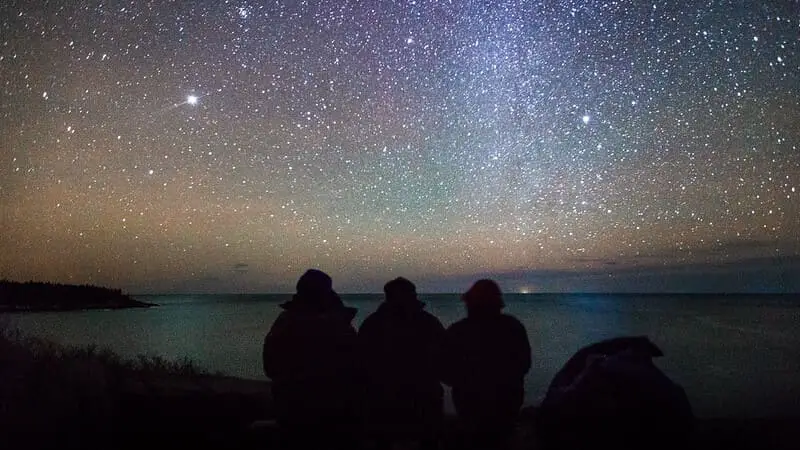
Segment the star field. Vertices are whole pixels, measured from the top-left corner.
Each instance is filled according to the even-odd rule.
[[[575,271],[644,265],[723,264],[748,259],[800,256],[800,3],[787,1],[758,4],[712,0],[683,2],[571,1],[416,1],[400,2],[308,2],[302,1],[128,2],[5,1],[0,8],[0,206],[2,213],[0,277],[103,284],[138,290],[285,290],[307,266],[330,271],[339,289],[378,291],[385,280],[398,275],[431,279],[490,272],[552,270]]]

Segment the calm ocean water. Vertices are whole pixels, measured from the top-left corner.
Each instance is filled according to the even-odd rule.
[[[800,300],[787,296],[692,296],[506,295],[506,312],[519,318],[527,327],[533,351],[533,367],[527,378],[526,403],[538,404],[555,372],[581,347],[602,339],[623,335],[648,335],[666,354],[656,362],[668,375],[684,386],[698,416],[744,416],[751,417],[800,412],[800,350]],[[28,313],[11,315],[9,321],[24,333],[76,345],[96,344],[108,347],[123,355],[152,354],[179,359],[188,357],[207,369],[245,378],[264,379],[261,367],[261,345],[265,334],[280,311],[278,305],[290,295],[173,295],[169,296],[136,296],[141,300],[160,304],[157,308],[110,311],[81,311],[61,313]],[[420,295],[427,308],[447,326],[464,316],[464,311],[457,295]],[[343,295],[344,302],[359,309],[356,325],[377,308],[382,295]]]

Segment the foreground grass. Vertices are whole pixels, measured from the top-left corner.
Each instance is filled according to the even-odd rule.
[[[156,356],[142,355],[128,360],[107,349],[95,346],[79,347],[58,344],[44,339],[24,336],[3,326],[0,330],[0,429],[5,430],[0,437],[0,448],[37,448],[49,444],[64,444],[65,440],[83,448],[122,443],[110,439],[126,433],[147,441],[147,436],[167,433],[188,434],[192,428],[197,439],[207,439],[208,434],[227,432],[268,414],[268,386],[262,382],[248,392],[242,392],[242,384],[248,385],[246,380],[237,380],[210,373],[187,359],[175,361]]]
[[[23,336],[16,330],[2,329],[0,336],[0,423],[14,426],[18,429],[48,430],[65,421],[74,422],[85,417],[87,421],[108,418],[115,401],[124,388],[133,383],[165,377],[204,377],[210,375],[189,360],[171,361],[161,357],[141,355],[133,359],[125,359],[110,350],[94,346],[81,347],[62,345],[44,339]]]
[[[0,361],[8,363],[17,363],[23,366],[27,363],[35,361],[39,364],[49,366],[56,370],[70,364],[101,364],[105,369],[118,374],[144,374],[160,376],[204,376],[215,375],[198,366],[188,358],[176,361],[167,359],[156,355],[139,355],[135,358],[129,359],[123,358],[109,349],[93,345],[83,347],[59,344],[48,340],[34,337],[25,337],[16,330],[0,330],[0,348],[3,352]]]

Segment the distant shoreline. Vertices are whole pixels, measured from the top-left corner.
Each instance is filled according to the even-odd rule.
[[[74,285],[36,282],[17,282],[2,280],[0,284],[0,313],[29,312],[58,312],[103,309],[112,310],[134,308],[147,308],[158,305],[134,299],[120,290],[88,285]]]
[[[10,314],[15,313],[27,313],[50,312],[72,312],[98,310],[107,310],[111,311],[115,310],[132,309],[140,309],[153,307],[159,305],[140,302],[140,305],[134,304],[117,306],[97,305],[91,305],[80,307],[72,307],[59,305],[55,305],[50,307],[31,307],[23,305],[0,305],[0,313],[6,313]]]

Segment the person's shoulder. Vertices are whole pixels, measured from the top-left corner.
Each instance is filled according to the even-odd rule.
[[[520,320],[516,317],[512,315],[506,313],[502,313],[499,317],[501,318],[500,320],[504,321],[507,323],[511,323],[522,324]]]
[[[443,327],[440,320],[434,315],[428,311],[421,309],[418,313],[419,319],[425,321],[428,325],[440,327]]]
[[[461,332],[466,329],[470,327],[470,321],[466,318],[462,318],[454,323],[447,327],[447,332],[452,333],[456,333]]]
[[[277,326],[281,326],[287,323],[287,322],[291,322],[293,318],[293,314],[289,311],[285,310],[282,310],[275,319],[273,323],[273,327],[277,325]]]
[[[521,330],[525,330],[523,323],[519,319],[514,316],[504,313],[499,316],[501,324],[504,326],[510,327],[514,329]]]
[[[421,310],[415,314],[414,322],[416,322],[416,326],[429,338],[435,338],[445,332],[445,328],[439,319],[434,315],[424,310]]]
[[[381,322],[384,320],[380,311],[375,311],[367,316],[362,322],[359,328],[359,334],[366,332],[370,332],[374,328],[379,327]]]

